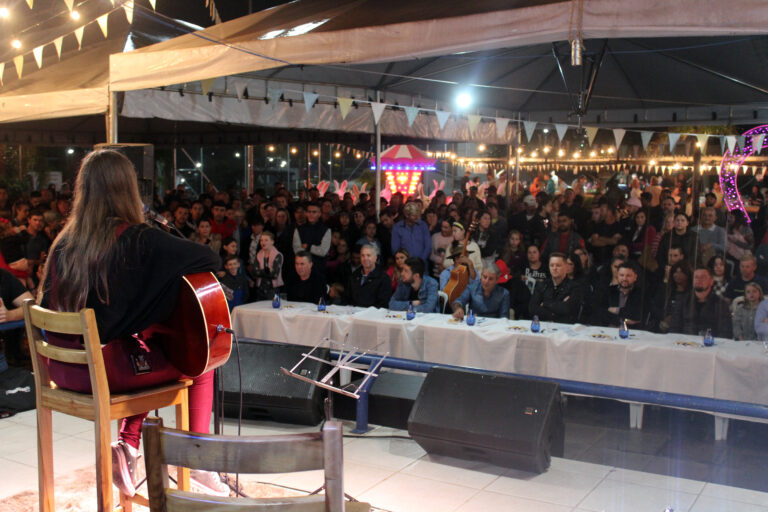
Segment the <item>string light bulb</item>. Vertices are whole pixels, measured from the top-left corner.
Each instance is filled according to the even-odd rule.
[[[81,17],[80,13],[76,10],[72,10],[70,14],[70,17],[74,20],[79,20]]]
[[[0,7],[0,18],[6,19],[10,17],[10,12],[8,8],[3,6],[4,7]]]
[[[296,154],[297,152],[298,151],[296,147],[291,147],[290,149],[290,153],[292,154]]]
[[[15,39],[11,41],[11,46],[15,49],[20,49],[22,46],[22,44],[20,40],[19,39]]]

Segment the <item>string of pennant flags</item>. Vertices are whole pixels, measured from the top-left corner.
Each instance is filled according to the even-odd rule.
[[[3,77],[6,65],[12,62],[15,68],[18,78],[22,79],[24,64],[24,59],[26,55],[32,54],[39,70],[43,68],[43,51],[46,46],[53,45],[60,61],[63,41],[66,36],[74,35],[78,44],[78,50],[82,49],[82,41],[86,26],[97,24],[104,38],[108,38],[108,16],[114,12],[122,9],[129,24],[133,24],[133,18],[136,6],[134,0],[110,0],[113,9],[91,21],[82,24],[71,32],[59,36],[54,39],[36,47],[32,51],[18,55],[8,62],[0,62],[0,86],[3,86]],[[214,23],[221,23],[221,19],[214,0],[205,0],[205,4]],[[70,13],[75,9],[75,0],[63,0]],[[157,0],[147,0],[152,9],[156,11]],[[30,10],[34,8],[34,0],[25,0]]]

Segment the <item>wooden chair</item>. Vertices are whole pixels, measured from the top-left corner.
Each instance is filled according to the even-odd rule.
[[[246,436],[240,437],[191,433],[163,427],[161,418],[147,418],[142,427],[150,507],[151,512],[191,512],[237,510],[266,510],[273,512],[368,512],[371,505],[361,502],[345,502],[343,487],[342,425],[338,422],[326,422],[322,432],[267,436]],[[233,473],[277,473],[325,469],[325,493],[296,497],[262,498],[233,498],[209,496],[168,488],[167,464],[203,470]]]
[[[110,421],[173,405],[176,409],[176,422],[184,431],[189,429],[188,404],[188,388],[192,382],[188,379],[124,394],[110,394],[95,316],[93,309],[83,309],[77,313],[54,312],[38,306],[30,299],[24,302],[23,309],[34,374],[36,390],[38,459],[39,509],[43,512],[54,511],[52,410],[94,422],[96,447],[95,452],[98,511],[131,510],[133,502],[148,506],[147,498],[138,494],[132,497],[120,493],[120,507],[113,507],[112,478],[112,465]],[[93,394],[86,394],[60,389],[50,379],[45,358],[63,362],[88,365]],[[64,334],[82,335],[84,350],[57,347],[46,343],[43,330]],[[189,470],[181,472],[180,487],[189,490]]]

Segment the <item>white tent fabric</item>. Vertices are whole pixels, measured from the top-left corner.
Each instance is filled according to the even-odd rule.
[[[349,13],[388,9],[374,0],[296,2],[247,16],[195,33],[110,58],[110,87],[115,91],[142,89],[273,68],[288,64],[301,65],[378,63],[492,49],[526,46],[546,42],[567,40],[574,31],[571,14],[571,0],[509,9],[509,2],[487,1],[473,4],[476,14],[466,14],[466,8],[447,1],[439,5],[417,4],[409,13],[412,20],[399,23],[362,23],[366,16],[350,17]],[[700,36],[768,34],[768,11],[763,0],[605,0],[584,0],[582,32],[584,39],[630,37]],[[290,32],[313,23],[319,27],[302,35],[290,36]],[[348,20],[345,27],[332,23],[336,17]]]

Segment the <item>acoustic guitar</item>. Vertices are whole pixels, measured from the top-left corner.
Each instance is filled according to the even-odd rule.
[[[224,364],[228,360],[231,350],[232,336],[220,327],[231,329],[231,319],[225,295],[216,277],[210,272],[204,272],[184,275],[174,311],[166,321],[151,326],[142,332],[142,338],[151,338],[160,343],[169,362],[186,376],[195,377]]]
[[[451,271],[451,276],[443,291],[448,297],[447,305],[451,305],[456,300],[457,300],[469,284],[470,274],[469,270],[465,265],[461,264],[457,265],[455,262],[457,258],[454,258],[454,267]],[[466,233],[461,254],[461,258],[468,256],[468,244],[471,236],[477,225],[477,212],[474,212],[472,221]]]

